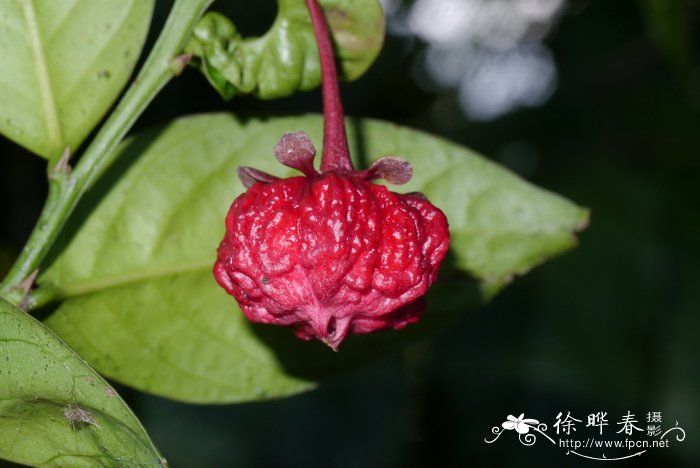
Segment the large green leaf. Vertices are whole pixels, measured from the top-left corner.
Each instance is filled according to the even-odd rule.
[[[124,402],[102,378],[45,326],[14,306],[0,298],[0,458],[20,463],[38,466],[144,466],[161,467],[164,463],[139,422]]]
[[[2,4],[2,15],[0,22],[0,133],[37,154],[47,158],[57,158],[68,147],[75,150],[105,113],[119,93],[131,73],[145,39],[153,7],[153,0],[4,0]]]
[[[196,62],[211,84],[227,99],[237,94],[253,93],[264,100],[287,96],[298,90],[308,90],[320,85],[320,67],[317,48],[305,0],[278,0],[278,15],[271,29],[262,37],[242,38],[233,23],[221,14],[213,12],[204,16],[196,28],[187,50],[197,58]],[[339,56],[340,73],[345,79],[352,80],[362,75],[377,57],[383,44],[385,25],[382,8],[378,0],[319,0],[325,12]]]
[[[466,309],[473,291],[447,271],[432,298],[423,324],[401,331],[348,338],[337,355],[317,343],[300,342],[285,328],[248,325],[233,300],[214,282],[211,272],[216,248],[224,233],[223,219],[231,202],[243,189],[236,176],[237,165],[249,165],[280,176],[292,173],[273,158],[272,149],[283,132],[305,130],[320,146],[322,117],[312,116],[240,122],[228,114],[187,117],[134,138],[123,148],[118,163],[88,195],[56,250],[57,258],[39,280],[43,290],[65,300],[46,322],[102,373],[135,387],[177,399],[202,402],[227,402],[286,395],[306,389],[328,373],[382,351],[401,340],[423,335]],[[404,190],[425,192],[446,213],[451,226],[453,263],[469,272],[480,284],[494,288],[576,243],[573,232],[586,221],[586,212],[563,198],[537,188],[465,148],[417,131],[378,121],[364,120],[349,128],[351,143],[362,137],[362,151],[353,143],[353,155],[400,155],[413,163],[416,175]]]

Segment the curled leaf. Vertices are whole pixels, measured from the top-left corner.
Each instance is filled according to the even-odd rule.
[[[299,90],[303,91],[312,89],[320,84],[320,68],[317,50],[309,16],[304,0],[278,0],[278,16],[269,31],[261,37],[243,38],[229,19],[217,12],[210,12],[201,19],[185,51],[195,57],[195,63],[215,88],[226,100],[238,94],[254,94],[263,99],[272,99],[287,96]],[[385,27],[383,12],[378,0],[320,0],[330,26],[339,60],[340,75],[345,79],[351,80],[361,76],[375,60],[382,46]]]

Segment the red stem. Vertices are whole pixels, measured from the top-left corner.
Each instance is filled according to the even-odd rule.
[[[344,116],[332,46],[328,28],[322,11],[316,0],[305,0],[309,10],[318,48],[321,66],[324,120],[324,132],[323,149],[321,165],[321,172],[334,171],[338,173],[348,173],[354,170],[350,159],[344,120]]]

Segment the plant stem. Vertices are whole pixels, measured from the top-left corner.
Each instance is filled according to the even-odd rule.
[[[323,150],[321,166],[321,172],[333,171],[341,173],[348,173],[354,171],[350,158],[344,120],[344,116],[331,40],[327,25],[322,11],[316,0],[305,0],[310,14],[318,48],[321,67],[324,120],[324,129]]]
[[[184,48],[197,22],[213,0],[175,0],[165,25],[149,56],[135,79],[120,102],[86,150],[72,173],[67,166],[59,167],[60,163],[48,168],[49,178],[49,193],[40,217],[25,246],[0,287],[0,295],[16,305],[22,302],[26,293],[20,286],[23,280],[39,267],[73,210],[84,193],[112,161],[116,155],[116,148],[137,119],[160,90],[180,71],[173,61]]]

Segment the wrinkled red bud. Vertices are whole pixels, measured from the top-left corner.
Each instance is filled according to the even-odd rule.
[[[218,282],[237,299],[245,315],[252,321],[292,326],[299,337],[306,339],[317,338],[336,348],[348,333],[365,333],[386,328],[400,328],[417,320],[422,309],[411,305],[422,296],[436,279],[438,268],[447,251],[449,238],[446,218],[440,210],[422,198],[394,193],[384,187],[367,181],[376,177],[372,170],[340,174],[333,171],[318,174],[311,164],[314,152],[305,133],[286,134],[276,149],[277,158],[285,164],[300,170],[306,175],[272,181],[255,183],[233,202],[226,219],[226,234],[219,248],[214,273]],[[394,180],[406,180],[407,163],[395,164],[392,158],[386,168]]]
[[[336,350],[348,333],[365,333],[388,328],[396,329],[417,321],[423,309],[421,298],[435,281],[449,244],[448,224],[444,214],[420,194],[397,194],[370,182],[381,177],[394,185],[408,182],[412,175],[411,163],[395,157],[381,158],[364,171],[354,170],[349,157],[337,82],[327,30],[316,0],[307,0],[317,37],[324,80],[324,151],[320,173],[314,167],[315,148],[306,134],[299,132],[285,134],[273,151],[280,163],[298,170],[305,175],[282,179],[251,168],[239,168],[238,174],[248,190],[234,201],[226,218],[226,234],[218,249],[214,275],[219,284],[238,301],[246,317],[254,322],[291,326],[300,339],[320,339]]]

